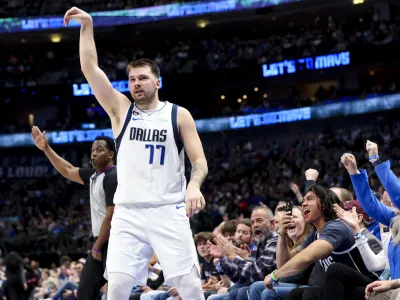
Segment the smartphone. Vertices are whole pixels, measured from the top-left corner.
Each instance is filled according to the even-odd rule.
[[[292,215],[293,205],[293,201],[292,203],[291,201],[287,203],[285,209],[286,212],[290,212],[291,216]]]

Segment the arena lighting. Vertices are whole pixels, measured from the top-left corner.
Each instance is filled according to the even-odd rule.
[[[364,0],[353,0],[353,4],[357,5],[358,4],[363,4],[364,2]]]
[[[72,86],[73,92],[73,96],[88,96],[93,95],[93,92],[88,83],[83,83],[81,84],[73,84]],[[122,80],[124,81],[112,81],[111,83],[113,87],[113,88],[122,93],[130,92],[129,88],[129,84],[127,80]],[[160,75],[160,90],[162,87],[162,78]]]
[[[236,100],[238,101],[236,102],[241,103],[242,101],[242,99],[240,98]]]
[[[268,98],[268,94],[266,93],[264,93],[263,96],[263,98]]]
[[[175,3],[157,6],[122,10],[95,12],[90,13],[96,27],[116,26],[149,22],[154,22],[178,18],[196,16],[219,13],[256,9],[303,1],[304,0],[253,0],[249,1],[241,0],[199,0],[186,3]],[[51,16],[5,18],[0,19],[0,33],[29,31],[36,30],[44,30],[65,28],[63,21],[63,16]],[[80,24],[72,19],[67,28],[80,27]]]
[[[243,99],[247,99],[247,95],[243,95],[242,99],[243,97]]]
[[[262,64],[262,71],[263,77],[268,77],[279,76],[289,74],[294,74],[300,71],[313,70],[319,70],[344,66],[350,65],[350,52],[339,52],[341,53],[336,53],[318,56],[314,57],[300,58],[296,60],[286,60],[279,62],[267,64]]]
[[[259,88],[258,90],[258,87],[255,87],[254,90],[256,92],[258,92]]]
[[[287,110],[273,111],[268,111],[261,113],[238,116],[216,118],[195,120],[196,125],[198,132],[215,132],[245,128],[271,125],[275,124],[295,122],[313,119],[328,119],[328,118],[363,114],[382,111],[387,111],[395,109],[400,109],[400,93],[391,95],[372,97],[365,99],[350,101],[339,101],[332,103]],[[105,129],[79,130],[46,132],[50,144],[67,144],[79,142],[93,142],[97,136],[102,135],[113,137],[112,128]],[[18,134],[0,134],[0,148],[6,148],[28,146],[34,146],[30,133],[20,133]]]
[[[204,28],[209,24],[208,21],[204,20],[202,20],[198,22],[197,25],[198,27],[203,28]]]
[[[221,98],[223,101],[225,99],[225,95],[221,95],[220,99]]]
[[[61,42],[62,38],[63,37],[59,34],[54,34],[50,35],[50,38],[51,42],[56,43],[57,43]]]

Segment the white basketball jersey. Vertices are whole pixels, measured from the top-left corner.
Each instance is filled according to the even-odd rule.
[[[167,102],[161,102],[158,108],[153,111],[142,111],[133,104],[129,107],[121,133],[116,139],[117,157],[117,167],[118,186],[114,198],[114,204],[134,203],[139,204],[155,204],[159,205],[181,203],[185,200],[186,180],[184,173],[184,154],[183,145],[178,131],[177,118],[178,105]]]

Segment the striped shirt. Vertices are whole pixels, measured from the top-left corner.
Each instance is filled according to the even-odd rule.
[[[226,261],[226,263],[221,265],[225,274],[235,283],[250,285],[255,282],[264,280],[264,277],[276,269],[276,249],[278,237],[276,233],[269,232],[263,241],[256,245],[251,253],[250,257],[246,260],[236,257],[232,262]]]

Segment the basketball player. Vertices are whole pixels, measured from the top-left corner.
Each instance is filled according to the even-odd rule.
[[[118,185],[114,200],[116,206],[111,229],[107,264],[108,300],[123,300],[128,298],[134,284],[145,285],[147,276],[147,263],[154,250],[158,257],[166,280],[171,279],[183,300],[191,300],[204,299],[200,281],[199,266],[188,218],[203,209],[205,204],[200,188],[208,172],[207,164],[200,139],[192,116],[187,110],[172,103],[159,101],[160,73],[158,66],[153,61],[144,59],[132,62],[128,65],[129,87],[134,103],[113,88],[104,72],[99,68],[93,34],[93,24],[91,15],[75,7],[66,12],[64,19],[65,25],[72,19],[80,22],[80,56],[81,68],[97,99],[110,117],[117,147],[118,157]],[[192,164],[191,178],[186,190],[186,182],[184,174],[184,147]]]
[[[89,255],[84,265],[78,289],[78,300],[90,300],[97,299],[101,288],[105,285],[106,281],[103,275],[105,270],[109,234],[110,234],[111,221],[114,210],[113,198],[117,187],[117,174],[115,164],[115,143],[110,137],[100,136],[96,138],[92,145],[91,152],[91,161],[94,169],[88,168],[81,168],[75,167],[58,155],[49,145],[45,132],[41,132],[39,128],[35,126],[32,129],[32,136],[36,146],[43,151],[55,168],[66,178],[70,180],[84,185],[90,187],[90,201],[92,232],[95,238],[95,242]]]

